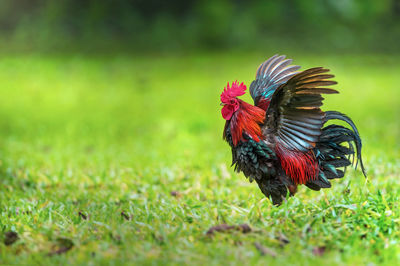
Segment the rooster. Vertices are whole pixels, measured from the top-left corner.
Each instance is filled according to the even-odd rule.
[[[329,69],[319,67],[298,71],[301,66],[291,65],[292,61],[284,56],[275,55],[260,65],[256,73],[256,77],[250,86],[250,94],[254,101],[254,106],[236,97],[243,95],[247,89],[244,83],[233,82],[225,87],[221,95],[221,114],[226,121],[223,133],[223,138],[232,148],[232,164],[236,172],[242,172],[251,182],[255,180],[263,194],[267,197],[272,199],[273,204],[280,205],[287,195],[295,195],[298,185],[304,185],[313,190],[332,187],[330,180],[344,177],[346,167],[353,164],[356,156],[356,168],[359,161],[364,177],[366,175],[361,155],[362,142],[356,127],[352,120],[346,115],[336,111],[324,111],[320,109],[323,99],[322,94],[333,94],[339,92],[326,86],[338,84],[330,79],[335,76],[328,74]],[[350,128],[335,124],[325,125],[329,120],[343,120]]]

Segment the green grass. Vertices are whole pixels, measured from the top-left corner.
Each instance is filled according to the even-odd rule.
[[[261,265],[304,264],[379,264],[396,265],[400,260],[400,208],[399,204],[400,132],[400,56],[314,56],[291,54],[297,63],[306,67],[321,65],[333,69],[341,94],[327,96],[325,109],[337,109],[351,116],[358,126],[364,143],[363,153],[369,178],[365,180],[360,172],[350,169],[344,179],[333,181],[332,189],[315,192],[300,186],[298,194],[278,208],[262,195],[256,184],[248,182],[243,175],[234,173],[230,167],[231,154],[228,145],[222,141],[223,120],[220,114],[219,95],[225,83],[236,79],[250,83],[259,63],[272,54],[203,54],[187,56],[140,56],[124,55],[110,56],[2,55],[0,66],[0,264],[67,264],[75,265],[122,264],[253,264]],[[248,223],[253,231],[247,234],[235,231],[206,236],[209,227],[224,223],[234,225]],[[8,247],[3,243],[7,231],[17,232],[20,239]],[[276,252],[276,256],[263,255],[254,247],[256,242]],[[64,246],[59,239],[73,243],[71,250],[58,255],[54,253]],[[285,236],[290,242],[284,246],[278,237]],[[171,191],[178,191],[178,197],[172,196]],[[323,247],[326,252],[312,252]]]

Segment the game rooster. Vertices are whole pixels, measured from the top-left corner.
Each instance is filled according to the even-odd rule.
[[[322,94],[331,94],[339,92],[327,87],[336,84],[328,70],[321,67],[311,68],[304,71],[296,71],[301,67],[290,65],[292,60],[275,55],[259,66],[256,77],[250,86],[250,93],[254,101],[254,105],[249,104],[236,97],[245,94],[246,86],[242,83],[234,82],[225,88],[221,95],[222,117],[226,120],[223,137],[232,148],[232,164],[237,172],[242,171],[251,182],[255,180],[264,195],[272,199],[273,204],[279,205],[288,194],[295,195],[298,185],[303,184],[314,190],[332,187],[329,180],[343,177],[347,166],[352,164],[350,159],[355,157],[356,151],[356,162],[360,162],[362,173],[366,175],[361,156],[361,140],[356,126],[348,116],[336,111],[324,111],[320,109],[323,99]],[[329,120],[341,120],[347,123],[352,129],[335,124],[325,125]]]

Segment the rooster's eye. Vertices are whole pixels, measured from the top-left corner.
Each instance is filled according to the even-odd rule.
[[[234,104],[235,102],[234,98],[233,100],[232,98],[230,101],[230,104]]]

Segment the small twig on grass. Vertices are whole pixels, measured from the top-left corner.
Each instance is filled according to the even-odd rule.
[[[277,255],[277,253],[273,250],[266,247],[257,242],[254,243],[254,244],[258,251],[259,250],[262,256],[263,255],[268,255],[272,257],[276,257]]]
[[[131,221],[131,217],[123,211],[121,213],[121,217],[125,218],[124,219],[129,221],[130,219]]]
[[[48,253],[48,257],[49,256],[59,255],[67,252],[74,246],[74,243],[72,241],[72,240],[65,238],[58,238],[57,240],[57,244],[53,246],[53,250]]]
[[[234,225],[221,224],[221,225],[214,226],[209,229],[205,234],[210,236],[214,234],[214,232],[225,232],[233,230],[238,230],[244,233],[248,233],[252,231],[251,227],[248,224]]]
[[[89,217],[82,212],[80,210],[78,214],[80,218],[81,217],[83,220],[87,220],[88,218]]]

